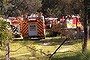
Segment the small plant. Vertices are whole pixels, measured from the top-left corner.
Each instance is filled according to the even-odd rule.
[[[2,47],[2,45],[6,43],[4,42],[10,41],[12,38],[12,33],[9,29],[8,31],[7,25],[8,27],[8,23],[6,21],[5,22],[3,18],[0,18],[0,44]]]

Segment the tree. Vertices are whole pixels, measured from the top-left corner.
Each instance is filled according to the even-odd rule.
[[[37,11],[39,8],[40,6],[41,8],[41,0],[7,0],[9,1],[5,0],[3,4],[2,5],[4,9],[2,12],[4,12],[4,15],[13,16],[18,16],[22,14],[28,13],[29,14],[37,12]],[[1,6],[1,8],[2,8],[2,7]]]
[[[83,8],[83,0],[42,0],[42,8],[41,6],[40,11],[42,11],[45,16],[49,16],[51,14],[55,16],[59,17],[63,15],[67,15],[70,14],[68,15],[73,14],[80,14],[82,17],[84,12],[83,11],[84,6]]]
[[[85,52],[87,48],[88,35],[89,31],[88,33],[88,26],[87,28],[88,20],[88,9],[90,2],[90,0],[84,0],[84,42],[82,48],[82,52]],[[89,3],[88,4],[88,2],[89,2]]]
[[[0,19],[0,43],[2,47],[2,40],[7,37],[6,36],[4,33],[6,32],[4,32],[6,28],[6,22],[2,21],[2,19]]]
[[[8,41],[12,40],[12,36],[13,38],[12,33],[9,29],[8,31],[8,27],[7,29],[8,25],[6,21],[3,21],[3,18],[0,18],[0,44],[2,47],[2,42],[4,42],[4,43]]]

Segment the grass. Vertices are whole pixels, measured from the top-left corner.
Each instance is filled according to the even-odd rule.
[[[59,53],[55,54],[51,59],[52,60],[73,60],[71,59],[76,60],[90,60],[90,51],[86,53],[82,54],[84,53],[81,53],[81,51],[77,52],[71,52]]]
[[[50,59],[53,60],[73,60],[71,59],[76,60],[90,60],[90,43],[89,45],[90,41],[88,41],[87,46],[87,51],[84,53],[82,53],[81,48],[82,50],[81,46],[82,47],[81,43],[79,43],[72,46],[74,47],[73,51],[70,51],[62,53],[57,53]]]
[[[10,44],[10,50],[16,52],[11,52],[10,54],[11,60],[48,60],[48,57],[50,56],[46,56],[42,54],[39,52],[38,51],[41,51],[47,54],[47,55],[53,53],[55,50],[61,43],[64,39],[56,38],[51,38],[53,39],[39,40],[27,40],[19,41],[15,41],[11,43]],[[90,55],[90,47],[89,49],[90,45],[90,41],[88,41],[88,46],[87,47],[88,51],[85,53],[83,55],[81,51],[82,47],[82,40],[69,40],[67,41],[66,41],[64,45],[60,48],[54,56],[52,56],[51,60],[73,60],[71,59],[76,60],[89,60],[90,58],[89,59]],[[2,59],[0,59],[1,60],[5,60],[5,57],[4,59],[6,51],[0,50],[0,58],[4,58]],[[26,47],[25,45],[29,46],[35,49],[35,50],[39,50],[37,51],[35,51]],[[45,45],[43,44],[48,43],[48,45]],[[16,51],[14,50],[18,50]],[[19,48],[21,49],[18,49]]]
[[[78,53],[70,52],[71,53],[68,52],[66,53],[61,54],[63,53],[59,54],[61,53],[58,54],[58,53],[50,60],[73,60],[71,59],[76,60],[87,60],[87,58],[80,53],[76,52]]]

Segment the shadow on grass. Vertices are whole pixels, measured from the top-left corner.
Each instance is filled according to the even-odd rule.
[[[37,44],[42,45],[46,43],[46,46],[50,46],[59,45],[66,39],[64,38],[54,38],[52,37],[51,39],[47,39],[39,40],[33,40],[33,44]],[[78,43],[80,43],[84,40],[79,39],[75,40],[73,39],[69,39],[63,44],[66,45],[72,45]]]
[[[50,59],[53,60],[90,60],[90,51],[85,54],[78,52],[74,53],[76,52],[70,53],[64,53],[62,54],[58,53],[60,54],[56,54]]]
[[[49,46],[60,45],[62,42],[63,40],[64,42],[65,38],[62,38],[58,37],[60,38],[56,37],[47,37],[50,39],[45,38],[47,39],[24,39],[18,40],[18,39],[12,42],[17,42],[25,45],[26,43],[26,45],[31,44],[35,44],[42,45],[46,44],[44,45]],[[84,40],[79,39],[75,40],[73,39],[69,39],[63,44],[66,45],[72,45],[78,43],[80,43]]]

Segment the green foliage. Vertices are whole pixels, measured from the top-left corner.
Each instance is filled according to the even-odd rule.
[[[70,14],[68,15],[73,14],[78,14],[79,13],[82,17],[83,13],[84,8],[83,10],[84,7],[83,4],[84,6],[83,1],[84,0],[42,0],[42,5],[41,10],[45,15],[46,16],[50,16],[51,15],[56,16],[60,18],[60,16],[65,15],[67,15]]]
[[[1,41],[6,39],[7,37],[7,33],[3,32],[2,31],[0,38]]]
[[[6,38],[7,36],[6,32],[5,32],[7,24],[5,20],[4,22],[3,19],[0,19],[0,40],[2,40]]]
[[[88,19],[88,23],[90,23],[90,19]]]
[[[13,16],[15,17],[24,14],[28,13],[31,14],[31,13],[34,13],[37,12],[38,9],[41,7],[41,0],[2,0],[1,3],[3,4],[1,5],[1,10],[0,11],[2,15],[5,15],[5,16]],[[3,2],[3,3],[2,3]]]
[[[0,23],[0,31],[1,31],[5,30],[7,25],[6,21],[1,20]]]
[[[5,43],[5,41],[10,41],[12,38],[12,33],[9,29],[8,31],[7,25],[8,27],[8,23],[6,21],[5,22],[3,18],[0,18],[0,41]]]
[[[50,16],[51,15],[59,17],[63,15],[72,14],[74,14],[79,13],[82,17],[83,13],[84,8],[83,10],[84,7],[83,4],[84,6],[83,1],[84,0],[0,0],[0,8],[1,6],[0,12],[1,14],[11,16],[17,16],[22,14],[29,13],[29,14],[34,13],[38,11],[44,12],[42,13],[46,16]],[[86,1],[89,3],[87,3],[89,10],[90,8],[90,1],[88,0]]]
[[[57,36],[57,32],[51,31],[50,32],[46,32],[46,37],[53,37]]]

